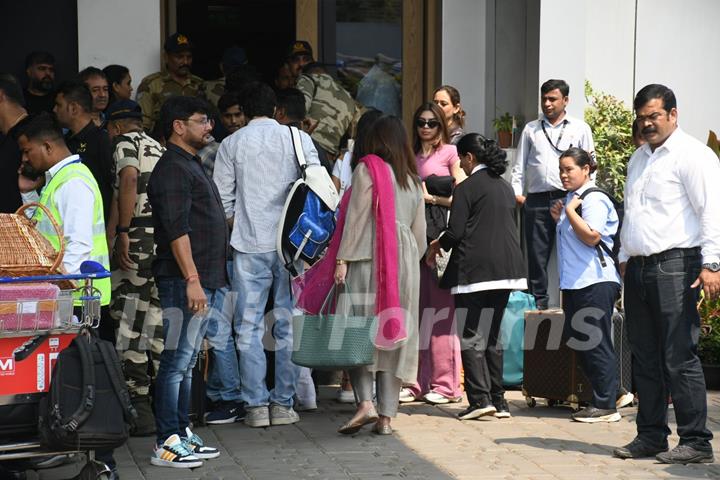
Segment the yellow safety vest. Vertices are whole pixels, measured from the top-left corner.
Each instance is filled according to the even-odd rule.
[[[105,229],[102,197],[95,179],[89,169],[78,160],[64,165],[52,178],[42,191],[39,202],[48,208],[62,230],[64,222],[55,201],[55,194],[60,187],[69,181],[75,179],[80,179],[92,190],[94,198],[92,220],[93,245],[88,259],[99,263],[109,270],[109,257]],[[37,223],[38,230],[52,245],[57,251],[60,247],[60,240],[51,222],[41,209],[36,209],[33,218]],[[93,281],[93,286],[101,292],[101,306],[110,305],[111,283],[110,277]],[[76,299],[74,304],[78,306],[83,303]]]

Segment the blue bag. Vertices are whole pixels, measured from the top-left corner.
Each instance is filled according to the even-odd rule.
[[[525,311],[536,309],[534,297],[526,293],[519,291],[514,291],[510,295],[503,317],[501,324],[501,337],[504,350],[503,357],[503,385],[514,386],[522,384],[523,379],[524,318]]]

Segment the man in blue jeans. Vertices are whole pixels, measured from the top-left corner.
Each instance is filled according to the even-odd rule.
[[[275,93],[268,85],[254,82],[247,87],[243,110],[250,122],[222,142],[216,157],[213,178],[218,186],[227,218],[234,222],[231,241],[234,252],[234,269],[233,290],[237,295],[235,328],[240,359],[241,396],[246,404],[245,424],[252,427],[292,424],[300,420],[292,406],[299,370],[291,361],[293,300],[291,296],[289,275],[279,258],[276,249],[276,235],[285,200],[292,184],[299,178],[300,172],[293,146],[290,129],[273,119],[276,103]],[[274,388],[268,393],[265,382],[267,369],[263,344],[265,333],[264,309],[271,289],[274,301],[272,336],[275,344],[267,349],[275,350],[275,375]],[[318,155],[309,136],[301,132],[302,146],[308,165],[319,165]]]
[[[659,462],[672,464],[709,463],[714,460],[711,442],[713,435],[707,427],[707,402],[705,381],[697,351],[700,321],[696,306],[701,288],[709,300],[720,294],[720,197],[716,191],[720,180],[720,163],[710,149],[678,128],[675,93],[663,85],[651,84],[641,89],[634,99],[635,121],[647,143],[639,148],[630,159],[625,193],[625,217],[621,232],[620,269],[625,281],[625,300],[628,334],[633,356],[633,372],[638,394],[637,435],[628,445],[614,449],[614,456],[621,458],[655,457]],[[672,396],[680,443],[668,452],[668,394]]]
[[[218,457],[218,449],[205,446],[200,438],[189,429],[192,371],[208,322],[207,309],[221,310],[219,291],[227,286],[226,264],[228,229],[217,188],[202,168],[197,151],[209,142],[212,125],[208,118],[209,106],[202,100],[192,97],[177,96],[166,100],[161,109],[161,121],[164,135],[167,140],[167,149],[158,162],[148,182],[148,196],[151,204],[157,253],[153,268],[163,313],[163,334],[165,347],[160,359],[155,391],[155,407],[157,442],[151,461],[153,465],[180,468],[194,468],[202,465],[202,460]]]

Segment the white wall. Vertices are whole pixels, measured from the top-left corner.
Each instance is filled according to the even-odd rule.
[[[80,70],[88,66],[95,66],[101,69],[110,64],[120,64],[129,68],[132,79],[133,88],[136,89],[143,77],[161,69],[161,37],[160,2],[144,0],[78,0],[78,62]]]
[[[661,83],[673,89],[678,101],[679,123],[684,130],[705,143],[709,128],[720,132],[720,96],[716,93],[720,82],[720,56],[717,51],[720,46],[720,29],[717,24],[720,19],[720,1],[714,0],[638,0],[637,52],[635,91],[650,83]]]
[[[442,83],[457,87],[461,95],[461,102],[467,114],[465,131],[481,132],[486,131],[485,113],[486,109],[486,87],[487,70],[486,66],[487,48],[486,34],[487,0],[450,0],[442,2]]]

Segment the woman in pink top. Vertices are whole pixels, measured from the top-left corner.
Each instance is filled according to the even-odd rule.
[[[439,288],[436,272],[422,261],[420,269],[420,343],[418,380],[414,385],[403,388],[400,394],[400,402],[409,402],[421,398],[431,404],[441,404],[460,401],[462,395],[460,373],[461,364],[459,339],[454,324],[454,305],[451,292]],[[435,205],[449,208],[452,198],[429,194],[425,181],[431,175],[442,177],[453,176],[456,185],[467,177],[460,167],[456,147],[449,143],[448,132],[443,111],[434,103],[425,103],[416,110],[413,121],[414,143],[418,173],[423,181],[423,191],[426,208]]]

